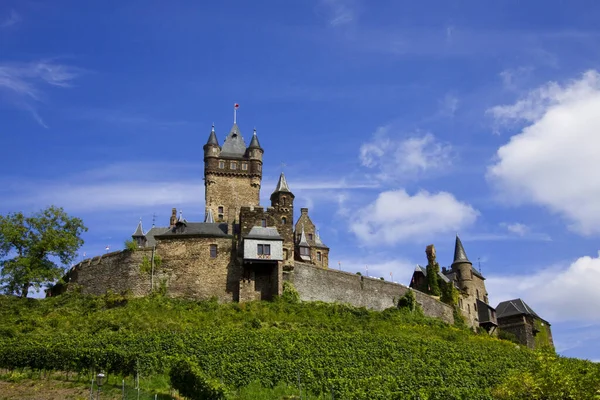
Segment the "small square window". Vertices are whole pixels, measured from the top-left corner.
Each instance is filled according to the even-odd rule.
[[[313,234],[309,233],[308,236],[308,240],[312,241],[313,239]]]
[[[257,254],[260,255],[270,255],[270,245],[268,244],[258,244],[257,247]]]
[[[261,222],[261,226],[263,227],[267,227],[267,224],[266,219],[262,219]]]
[[[216,258],[217,256],[217,245],[212,244],[211,246],[210,244],[210,257],[212,258]]]
[[[219,206],[218,208],[218,212],[219,214],[223,214],[224,212],[224,208],[223,206]]]
[[[223,161],[219,161],[219,167],[220,169],[224,169],[225,167],[225,162]]]
[[[235,162],[231,162],[230,165],[230,169],[234,170],[237,169],[237,163]]]
[[[243,163],[241,164],[242,170],[246,171],[244,170],[248,170],[248,165],[247,163]]]
[[[310,249],[307,247],[300,247],[300,254],[304,256],[309,256],[310,254]]]
[[[322,261],[322,256],[320,252],[317,252],[317,261]]]

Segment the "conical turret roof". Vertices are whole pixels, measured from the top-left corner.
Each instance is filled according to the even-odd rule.
[[[307,241],[304,229],[304,225],[302,225],[301,237],[300,239],[299,246],[308,247],[310,247],[309,243]]]
[[[260,143],[259,143],[256,131],[256,129],[254,129],[253,136],[250,143],[249,148],[261,148]]]
[[[315,235],[315,246],[318,247],[327,248],[327,247],[322,241],[320,237],[319,230],[316,230]]]
[[[214,218],[212,211],[212,209],[208,208],[206,214],[204,223],[215,223]]]
[[[133,238],[140,237],[144,237],[145,235],[143,231],[142,222],[141,217],[140,220],[134,233],[132,236]]]
[[[455,249],[454,254],[454,260],[452,264],[453,265],[459,263],[467,263],[472,264],[468,259],[465,251],[461,241],[458,235],[456,235]]]
[[[277,185],[273,193],[282,192],[291,192],[287,183],[284,173],[282,172],[280,175]]]
[[[215,145],[219,146],[218,140],[216,136],[214,128],[214,124],[213,124],[209,138],[207,142],[208,145]]]

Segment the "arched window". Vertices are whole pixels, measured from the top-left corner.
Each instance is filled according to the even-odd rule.
[[[285,206],[286,204],[286,197],[282,197],[282,205]]]
[[[282,217],[281,220],[281,222],[284,226],[287,222],[287,221],[286,217]]]

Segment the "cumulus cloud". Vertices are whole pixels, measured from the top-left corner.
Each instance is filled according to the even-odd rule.
[[[80,75],[81,71],[80,69],[46,60],[40,61],[25,63],[0,63],[0,97],[7,99],[10,103],[17,107],[29,111],[32,115],[42,126],[47,127],[34,107],[35,103],[40,102],[43,96],[43,87],[47,85],[64,88],[71,86],[73,80]]]
[[[350,230],[360,239],[369,245],[392,245],[405,240],[414,240],[427,239],[437,234],[457,231],[473,223],[479,214],[477,210],[465,203],[458,201],[452,194],[444,192],[433,194],[423,191],[412,196],[403,190],[381,192],[375,201],[355,213],[355,219],[350,222]]]
[[[494,107],[489,111],[496,119],[510,123],[520,122],[526,125],[497,151],[495,162],[488,168],[487,177],[507,201],[541,205],[564,217],[572,230],[584,235],[600,233],[600,204],[597,200],[600,196],[600,168],[596,168],[600,138],[598,131],[600,123],[600,75],[597,71],[588,71],[579,79],[563,85],[551,82],[533,91],[513,104]]]
[[[507,276],[487,276],[486,287],[495,306],[501,301],[520,297],[527,303],[543,318],[551,322],[574,321],[600,322],[600,308],[594,305],[600,304],[600,257],[583,256],[567,266],[555,266],[540,270],[534,274]]]
[[[453,151],[451,145],[440,142],[430,133],[415,135],[402,139],[392,137],[392,126],[380,126],[373,135],[370,141],[361,145],[359,156],[362,165],[376,171],[375,178],[382,181],[394,181],[422,177],[428,174],[438,172],[451,165]]]

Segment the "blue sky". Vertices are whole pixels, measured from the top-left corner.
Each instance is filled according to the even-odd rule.
[[[34,211],[53,203],[84,219],[89,228],[82,251],[93,255],[121,247],[142,216],[145,226],[167,224],[172,206],[181,209],[188,220],[201,220],[204,208],[202,149],[214,121],[221,143],[232,124],[232,105],[239,102],[238,123],[247,142],[255,126],[265,153],[262,201],[265,206],[282,167],[296,196],[296,209],[306,206],[331,251],[331,267],[364,272],[407,284],[416,263],[426,264],[425,246],[434,242],[441,266],[451,264],[455,232],[459,232],[469,257],[486,274],[491,303],[520,296],[553,325],[554,340],[561,354],[600,360],[600,255],[600,172],[596,167],[600,144],[600,53],[598,49],[600,6],[594,1],[531,1],[527,2],[429,1],[416,2],[341,0],[232,2],[160,1],[53,1],[3,0],[0,5],[0,132],[4,157],[0,158],[0,212]]]

